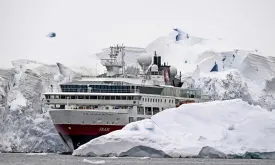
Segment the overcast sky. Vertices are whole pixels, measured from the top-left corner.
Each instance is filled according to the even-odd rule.
[[[240,48],[258,48],[267,56],[275,56],[275,0],[96,0],[0,0],[0,67],[11,67],[10,61],[18,59],[28,59],[37,60],[41,62],[50,63],[60,62],[69,65],[94,65],[92,54],[98,52],[103,48],[119,43],[130,46],[144,47],[158,37],[168,35],[175,26],[195,36],[210,38],[219,37],[239,45]],[[56,32],[57,38],[50,38],[44,37],[50,32]]]

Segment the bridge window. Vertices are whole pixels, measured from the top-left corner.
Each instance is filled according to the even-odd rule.
[[[121,96],[116,96],[116,100],[121,100]]]
[[[105,96],[105,100],[110,100],[110,96]]]
[[[115,100],[115,96],[111,96],[111,100]]]
[[[84,99],[84,96],[78,96],[78,99]]]
[[[76,99],[76,96],[71,96],[71,99]],[[66,98],[66,100],[68,96],[69,97],[68,95]]]
[[[84,95],[85,99],[89,99],[89,96],[85,96]]]
[[[121,96],[122,101],[123,100],[126,100],[126,96]]]

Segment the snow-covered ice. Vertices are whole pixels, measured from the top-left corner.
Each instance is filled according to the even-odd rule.
[[[115,131],[95,139],[81,146],[73,152],[73,155],[88,155],[92,153],[96,155],[106,155],[111,154],[119,156],[135,147],[142,146],[152,148],[159,151],[162,151],[172,157],[197,156],[203,147],[209,146],[225,154],[243,154],[246,152],[270,152],[275,150],[275,120],[275,112],[268,111],[257,106],[250,105],[246,102],[238,99],[223,101],[216,101],[204,103],[182,105],[178,108],[167,109],[155,115],[150,119],[134,122],[127,125],[121,130]],[[148,156],[155,157],[151,155],[140,155],[140,157]]]

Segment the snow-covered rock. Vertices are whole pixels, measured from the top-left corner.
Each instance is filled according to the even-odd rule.
[[[182,105],[178,108],[174,108],[163,111],[155,115],[150,119],[134,122],[127,125],[121,130],[112,132],[108,134],[92,140],[86,144],[81,146],[73,152],[73,155],[86,155],[92,152],[96,155],[106,155],[108,154],[119,155],[136,147],[143,146],[153,148],[158,151],[162,151],[166,154],[172,157],[198,156],[203,147],[208,146],[214,148],[215,152],[208,150],[208,156],[212,154],[220,155],[221,158],[223,154],[244,154],[247,152],[270,152],[275,150],[275,122],[275,113],[268,111],[257,106],[250,105],[242,100],[236,99],[235,100],[217,101],[203,103]],[[203,150],[204,155],[207,155],[205,150]],[[133,156],[135,152],[131,152]]]

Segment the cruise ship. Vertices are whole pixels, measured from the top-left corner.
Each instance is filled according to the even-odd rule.
[[[137,57],[138,67],[131,66],[126,68],[126,64],[124,60],[125,54],[125,46],[115,46],[110,48],[109,58],[101,59],[102,65],[106,67],[106,73],[93,77],[80,77],[66,83],[60,84],[60,92],[53,91],[44,93],[45,99],[45,104],[51,107],[49,113],[53,123],[64,143],[71,151],[83,144],[95,138],[123,128],[127,124],[136,121],[146,119],[166,109],[175,107],[188,103],[203,102],[201,91],[200,89],[187,89],[181,88],[182,84],[181,77],[177,75],[177,69],[165,63],[162,64],[160,56],[153,52],[152,54],[146,53],[142,53]]]

